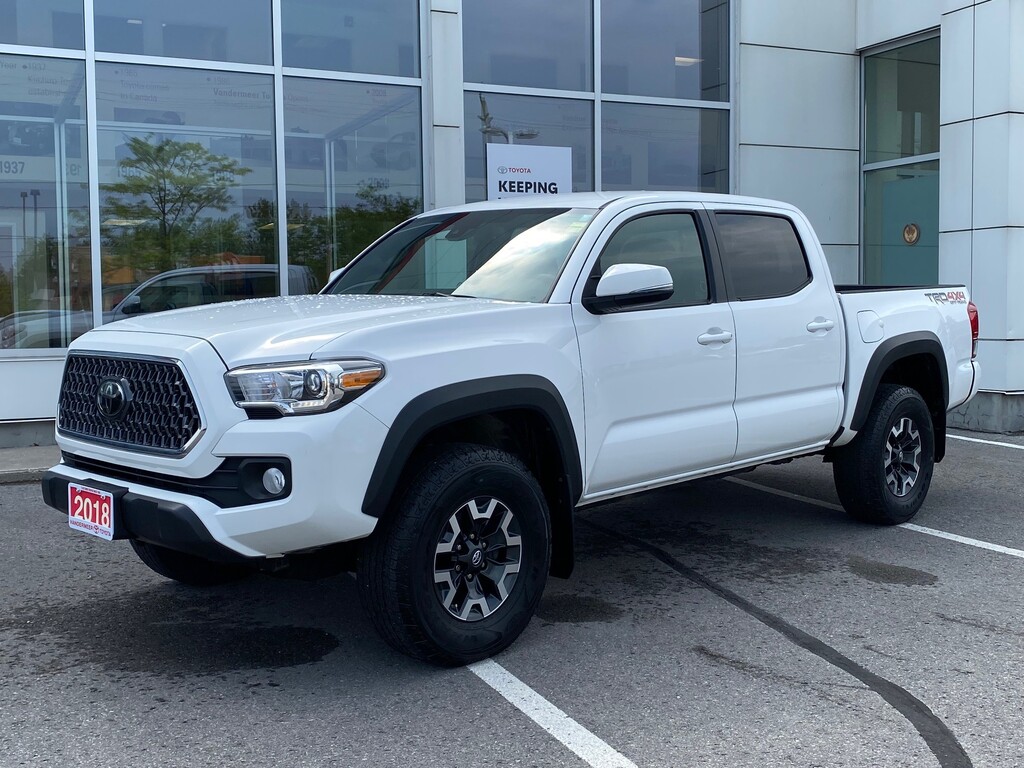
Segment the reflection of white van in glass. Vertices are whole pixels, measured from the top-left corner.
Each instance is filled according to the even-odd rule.
[[[105,317],[106,323],[131,316],[199,305],[278,295],[278,266],[273,264],[229,264],[177,269],[164,272],[140,284]],[[295,295],[316,293],[317,289],[314,276],[309,267],[292,264],[289,268],[289,294]]]

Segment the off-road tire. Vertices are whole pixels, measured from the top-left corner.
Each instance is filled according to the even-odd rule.
[[[199,587],[213,586],[242,579],[253,572],[244,565],[216,562],[148,543],[131,540],[131,546],[144,564],[161,576],[190,586]]]
[[[527,626],[542,594],[550,564],[550,520],[546,499],[537,481],[518,457],[500,449],[470,444],[455,444],[445,447],[419,467],[412,479],[398,495],[364,546],[357,573],[361,603],[379,633],[394,649],[418,659],[445,666],[459,665],[486,658],[508,647]],[[459,529],[450,522],[472,505],[473,510],[487,506],[489,500],[497,500],[514,521],[515,536],[508,539],[508,531],[497,533],[503,541],[519,540],[521,544],[492,548],[483,567],[503,567],[517,546],[518,568],[505,596],[488,615],[476,608],[471,620],[461,619],[451,611],[459,607],[458,600],[445,604],[443,577],[444,539],[451,536],[453,548]],[[476,589],[494,585],[477,571]],[[450,594],[456,593],[454,569]],[[482,530],[475,546],[486,539]],[[472,586],[463,580],[461,589]],[[463,607],[474,601],[464,599]]]
[[[879,387],[864,425],[851,443],[837,450],[833,458],[833,472],[836,488],[843,507],[850,516],[862,522],[884,525],[897,525],[910,521],[922,506],[930,485],[934,464],[934,433],[931,415],[926,404],[918,392],[910,387],[886,384]],[[897,449],[903,442],[907,442],[909,456],[898,472],[889,472],[894,452],[903,460],[903,451]],[[916,471],[910,462],[917,463]]]

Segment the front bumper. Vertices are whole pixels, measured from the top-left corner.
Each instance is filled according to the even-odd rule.
[[[137,540],[155,544],[210,560],[225,562],[245,561],[249,559],[220,544],[213,538],[196,513],[185,504],[126,491],[121,487],[90,477],[83,483],[88,486],[111,491],[115,494],[115,538]],[[69,477],[58,467],[45,473],[41,483],[44,503],[68,515],[68,484],[83,479]]]
[[[365,537],[371,533],[377,521],[361,511],[365,490],[386,435],[386,427],[354,402],[332,413],[269,419],[247,419],[233,424],[218,439],[203,464],[224,466],[234,459],[258,460],[262,457],[287,460],[291,468],[291,486],[283,498],[241,505],[226,506],[216,503],[204,489],[189,487],[189,476],[173,472],[173,462],[166,462],[158,472],[169,480],[160,487],[148,483],[142,471],[155,472],[147,463],[133,461],[122,450],[106,452],[102,446],[90,445],[87,455],[76,450],[78,444],[58,438],[65,453],[140,470],[139,480],[124,472],[115,477],[91,468],[78,468],[62,463],[52,468],[42,480],[45,503],[67,514],[67,482],[103,487],[121,495],[124,517],[121,526],[127,537],[216,560],[274,557]]]

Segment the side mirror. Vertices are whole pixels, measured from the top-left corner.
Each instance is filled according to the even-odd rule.
[[[594,296],[584,297],[582,302],[584,307],[594,314],[612,313],[622,309],[656,303],[671,297],[674,289],[671,275],[665,267],[642,264],[616,264],[605,271],[598,282]]]
[[[127,298],[121,306],[120,312],[125,315],[131,315],[140,313],[142,311],[141,302],[141,297],[137,295]]]
[[[346,271],[349,265],[347,265],[331,271],[328,276],[327,280],[324,287],[332,285],[335,281],[338,278]]]

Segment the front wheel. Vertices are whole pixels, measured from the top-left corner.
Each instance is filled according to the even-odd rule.
[[[837,491],[844,508],[853,518],[864,522],[886,525],[897,525],[911,520],[922,505],[929,489],[934,465],[934,435],[931,415],[925,402],[916,390],[906,386],[884,385],[879,388],[863,428],[851,443],[837,450],[833,463],[833,472]]]
[[[526,466],[514,455],[497,449],[473,445],[452,445],[423,467],[380,522],[365,546],[359,563],[358,578],[362,604],[382,637],[397,650],[419,659],[445,665],[463,664],[493,655],[510,645],[527,626],[543,591],[550,562],[550,525],[547,505],[541,488]]]

